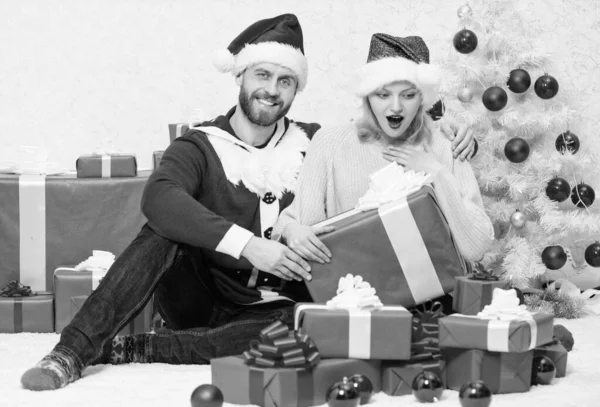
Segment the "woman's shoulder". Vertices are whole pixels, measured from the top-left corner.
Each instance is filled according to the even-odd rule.
[[[314,135],[312,143],[323,145],[338,145],[348,140],[351,140],[351,136],[357,138],[357,130],[356,125],[352,122],[339,125],[325,125]]]

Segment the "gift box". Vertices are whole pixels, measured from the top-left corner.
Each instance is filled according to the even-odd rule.
[[[533,350],[519,353],[512,353],[492,352],[475,349],[444,348],[442,352],[446,365],[446,377],[447,387],[454,390],[459,390],[467,381],[482,380],[494,394],[526,392],[530,390],[533,358]]]
[[[159,165],[161,160],[164,153],[164,151],[156,151],[154,152],[153,153],[153,169],[159,168],[158,167]]]
[[[2,209],[0,213],[0,270],[0,287],[12,280],[18,280],[29,286],[35,291],[53,291],[53,271],[63,264],[76,264],[96,249],[109,251],[118,256],[136,236],[145,222],[140,209],[141,196],[150,171],[140,171],[137,177],[127,178],[78,178],[73,174],[54,176],[0,174],[0,195],[2,199]]]
[[[555,340],[549,344],[538,347],[534,350],[534,357],[545,356],[551,359],[555,365],[557,378],[565,377],[566,375],[568,352],[560,342]]]
[[[94,154],[79,157],[76,162],[77,178],[105,178],[128,177],[133,177],[137,176],[137,163],[135,155],[119,154]]]
[[[247,365],[244,358],[237,356],[230,357],[218,358],[211,360],[212,384],[218,387],[223,393],[225,402],[245,405],[250,404],[269,407],[286,406],[308,407],[325,403],[327,390],[331,385],[355,374],[361,374],[369,378],[376,392],[381,391],[381,381],[380,362],[351,359],[323,359],[311,371],[303,368],[265,368]]]
[[[309,303],[297,303],[295,307],[295,328],[310,336],[315,343],[322,357],[331,358],[341,358],[391,360],[408,360],[411,356],[412,314],[402,307],[386,306],[380,309],[373,310],[365,309],[335,309],[324,305]]]
[[[376,209],[362,212],[357,210],[349,211],[320,223],[318,225],[333,225],[336,229],[332,232],[319,236],[320,240],[329,248],[333,256],[329,264],[311,263],[313,279],[306,284],[314,302],[323,303],[334,296],[339,278],[349,273],[359,274],[375,288],[383,305],[400,305],[408,307],[437,298],[453,290],[456,276],[463,276],[467,269],[464,259],[460,256],[445,218],[435,198],[432,187],[426,186],[404,198],[385,204]]]
[[[553,315],[541,313],[532,313],[531,318],[523,319],[505,320],[483,319],[473,316],[455,314],[439,319],[439,348],[470,348],[501,352],[524,352],[553,341]]]
[[[188,129],[189,131],[189,124],[187,123],[178,123],[176,124],[169,124],[168,126],[169,130],[170,142],[173,142],[176,138],[180,137],[185,134]]]
[[[501,280],[496,277],[492,276],[480,279],[476,276],[460,276],[455,278],[455,286],[453,294],[453,310],[464,315],[475,315],[492,302],[492,293],[494,288],[506,289],[510,289],[510,282],[505,280]]]
[[[121,335],[134,334],[150,332],[152,331],[152,298],[149,302],[137,316],[118,333]],[[70,301],[70,321],[74,318],[76,314],[81,308],[89,296],[85,295],[72,297]]]
[[[53,306],[54,298],[52,294],[39,294],[34,296],[22,297],[0,297],[0,333],[19,333],[23,332],[46,333],[50,333],[54,331],[54,313]]]
[[[392,362],[387,361],[382,363],[382,391],[391,396],[399,396],[412,394],[412,383],[415,377],[420,373],[424,371],[430,371],[436,373],[445,385],[446,381],[445,362],[440,358],[430,358],[422,361]]]

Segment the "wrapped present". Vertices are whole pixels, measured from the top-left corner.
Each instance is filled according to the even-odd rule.
[[[188,129],[190,128],[190,124],[188,123],[178,123],[176,124],[169,124],[168,126],[169,130],[170,142],[173,142],[176,138],[180,137],[185,134]]]
[[[491,304],[493,288],[510,289],[510,282],[506,280],[502,280],[497,276],[480,268],[467,277],[462,276],[456,277],[453,298],[453,310],[464,315],[474,315],[483,310],[485,306]]]
[[[157,151],[153,152],[153,169],[159,168],[158,167],[161,161],[164,151]]]
[[[318,224],[335,226],[335,231],[320,236],[321,241],[329,248],[333,256],[330,263],[322,264],[315,262],[311,264],[313,279],[306,284],[314,302],[323,303],[334,295],[337,280],[347,273],[361,274],[376,290],[383,304],[410,307],[439,297],[453,290],[455,277],[464,275],[467,267],[454,242],[447,222],[436,200],[432,187],[424,186],[414,192],[370,210],[354,209]]]
[[[94,154],[81,156],[76,160],[77,178],[105,178],[128,177],[133,177],[137,176],[137,163],[135,155],[127,154]]]
[[[546,356],[552,360],[555,366],[556,370],[556,377],[558,378],[565,377],[566,375],[568,352],[558,339],[554,339],[551,343],[538,347],[534,349],[534,357],[541,356]]]
[[[327,390],[334,383],[355,374],[362,374],[372,382],[375,391],[381,390],[380,369],[380,362],[349,359],[333,359],[319,360],[318,353],[309,336],[294,332],[288,332],[286,325],[277,322],[261,331],[261,341],[254,341],[245,355],[219,358],[211,360],[212,383],[222,391],[226,402],[236,404],[251,404],[270,407],[283,406],[306,407],[325,403]]]
[[[526,310],[524,306],[520,305],[515,290],[504,290],[496,288],[493,292],[493,299],[491,304],[486,306],[477,316],[456,314],[439,319],[439,347],[470,348],[501,352],[524,352],[553,341],[553,323],[554,319],[552,315],[541,313],[532,313]]]
[[[50,333],[54,331],[54,315],[53,308],[54,298],[52,294],[46,293],[40,294],[28,296],[20,296],[8,297],[0,296],[0,333],[19,333],[23,332]]]
[[[494,394],[526,392],[530,390],[533,358],[533,350],[525,352],[517,353],[492,352],[476,349],[443,348],[442,352],[446,365],[446,384],[449,389],[459,390],[467,381],[482,380]]]
[[[0,214],[0,253],[0,287],[12,280],[19,280],[36,291],[53,291],[53,271],[62,264],[75,264],[97,247],[119,255],[139,232],[145,221],[140,209],[140,200],[150,171],[140,171],[137,177],[104,179],[78,178],[73,174],[50,176],[30,174],[0,174],[0,195],[2,199],[2,210]]]
[[[412,314],[403,307],[397,306],[383,306],[375,294],[375,290],[359,276],[348,275],[340,280],[337,296],[326,304],[302,303],[296,304],[294,314],[295,328],[309,335],[316,344],[322,357],[337,358],[406,360],[411,357]]]
[[[149,302],[136,317],[119,332],[120,335],[134,334],[150,332],[153,330],[152,323],[152,297]],[[87,295],[73,296],[70,301],[70,317],[69,322],[74,318],[76,314],[81,308],[87,299]]]
[[[392,362],[388,361],[382,362],[382,391],[391,396],[400,396],[412,393],[412,383],[415,377],[420,373],[424,371],[430,371],[436,373],[445,385],[446,381],[445,366],[445,362],[439,357],[432,357],[425,355],[424,360],[414,360],[403,362]]]

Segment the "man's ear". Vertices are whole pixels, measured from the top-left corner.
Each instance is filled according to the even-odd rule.
[[[242,72],[235,77],[235,81],[238,86],[241,86],[243,82],[243,75],[244,73]]]

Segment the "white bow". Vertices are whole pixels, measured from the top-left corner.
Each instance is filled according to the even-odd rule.
[[[341,309],[379,309],[384,307],[376,293],[376,290],[367,282],[363,280],[361,276],[353,276],[351,273],[346,276],[340,278],[336,295],[332,300],[327,301],[326,305],[328,308]]]

